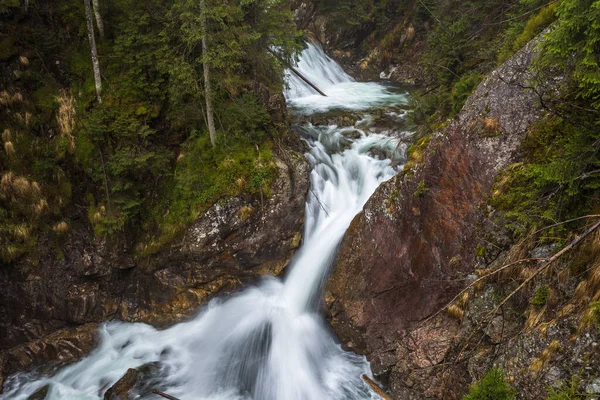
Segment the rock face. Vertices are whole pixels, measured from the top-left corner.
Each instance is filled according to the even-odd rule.
[[[37,267],[27,271],[17,268],[0,268],[0,338],[0,377],[41,364],[49,365],[53,362],[73,362],[91,349],[97,323],[113,319],[135,322],[144,322],[159,326],[175,323],[189,316],[212,296],[232,291],[264,274],[278,275],[302,240],[305,197],[308,190],[309,165],[302,154],[288,151],[275,160],[279,172],[271,187],[271,197],[253,200],[234,198],[224,199],[216,204],[189,228],[182,239],[167,250],[147,260],[134,260],[124,243],[119,247],[94,240],[92,231],[82,223],[74,227],[61,250],[64,257],[58,260],[52,255],[57,244],[42,241],[41,245],[49,249],[49,256]]]
[[[535,93],[524,88],[530,75],[526,70],[534,55],[535,43],[531,43],[488,77],[470,97],[460,114],[441,132],[435,133],[424,155],[425,161],[414,170],[395,177],[380,188],[353,222],[341,246],[333,275],[329,282],[327,302],[334,328],[346,346],[368,355],[374,372],[382,381],[388,383],[394,395],[403,399],[441,398],[448,399],[459,398],[469,380],[468,372],[463,369],[440,374],[437,366],[442,363],[453,345],[451,340],[459,330],[458,323],[445,317],[437,318],[425,325],[417,325],[440,308],[455,295],[464,278],[473,270],[477,240],[477,225],[498,173],[513,161],[520,142],[532,123],[540,117],[541,109]]]
[[[125,400],[129,398],[128,394],[131,389],[136,385],[138,378],[138,371],[135,369],[129,369],[124,376],[105,392],[104,396],[104,400]]]

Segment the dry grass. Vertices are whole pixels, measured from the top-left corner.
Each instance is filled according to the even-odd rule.
[[[455,304],[451,304],[446,310],[448,316],[459,321],[462,321],[465,313],[463,309],[457,305]]]
[[[408,42],[412,42],[410,41],[414,40],[416,32],[414,27],[411,22],[408,28],[407,28],[405,33],[406,35],[406,41]]]
[[[29,60],[28,58],[24,56],[20,56],[19,59],[20,64],[24,66],[29,66],[30,64]]]
[[[181,162],[179,161],[183,160],[184,156],[184,153],[180,153],[177,158],[176,161],[177,162]]]
[[[18,92],[13,95],[12,100],[13,103],[18,102],[23,102],[23,95],[19,92]]]
[[[586,330],[593,327],[596,323],[597,319],[597,311],[593,306],[589,306],[582,315],[578,329],[578,333],[581,333]]]
[[[0,180],[0,189],[2,189],[9,188],[14,180],[14,174],[10,171],[9,171],[4,174]]]
[[[76,113],[75,108],[75,100],[70,90],[62,90],[59,96],[56,97],[59,107],[57,117],[57,121],[59,126],[59,130],[62,136],[67,139],[68,144],[68,148],[71,152],[75,150],[75,139],[73,135],[73,129],[75,125],[75,117]]]
[[[22,241],[26,241],[30,239],[31,229],[25,225],[21,224],[22,225],[13,226],[11,230],[12,235],[16,238]]]
[[[40,216],[46,212],[49,208],[49,206],[46,200],[45,199],[41,199],[33,206],[33,210],[36,215]]]
[[[7,256],[7,257],[9,260],[13,260],[21,254],[20,250],[17,247],[10,245],[6,247],[4,251]]]
[[[31,192],[31,184],[27,179],[22,177],[17,177],[12,183],[12,187],[14,192],[19,195],[24,196],[28,196]]]
[[[2,137],[3,141],[7,142],[12,140],[12,134],[10,130],[9,129],[5,129],[2,134]]]
[[[489,118],[484,118],[482,122],[483,129],[489,134],[497,134],[500,132],[501,124],[500,126],[500,121],[496,118],[491,118],[487,117]]]
[[[567,304],[557,313],[557,317],[560,318],[562,318],[572,313],[575,309],[576,308],[574,304]]]
[[[39,183],[34,181],[31,184],[31,189],[33,194],[39,196],[41,193],[41,187]]]
[[[9,155],[11,155],[15,154],[15,149],[13,143],[10,141],[8,141],[4,143],[4,148],[5,152]]]
[[[250,206],[242,206],[238,212],[239,217],[245,222],[246,221],[253,215],[255,211],[254,207]]]
[[[238,189],[242,190],[246,187],[247,183],[245,179],[241,177],[239,178],[237,178],[235,182],[236,182],[236,185],[240,188]]]
[[[12,99],[9,93],[5,90],[1,91],[0,92],[0,105],[7,105],[11,104],[12,100]]]
[[[525,330],[530,331],[540,323],[546,311],[546,307],[539,308],[535,307],[529,307],[526,311],[526,315]]]
[[[553,357],[556,353],[562,350],[559,340],[553,340],[542,352],[539,357],[534,360],[530,366],[529,369],[532,373],[537,374],[544,368]]]
[[[69,227],[67,223],[63,221],[61,221],[53,226],[52,229],[55,233],[61,234],[66,233],[69,229]]]

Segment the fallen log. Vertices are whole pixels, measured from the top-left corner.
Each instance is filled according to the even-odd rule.
[[[389,395],[385,393],[383,389],[374,381],[367,376],[368,375],[362,374],[362,378],[370,387],[373,391],[383,399],[386,400],[393,400]]]
[[[296,69],[288,63],[282,59],[274,52],[270,50],[269,51],[270,53],[289,69],[301,79],[321,95],[325,97],[327,97],[327,95],[301,73]]]
[[[151,391],[153,393],[160,396],[170,400],[179,400],[178,398],[171,396],[165,393],[155,389]]]

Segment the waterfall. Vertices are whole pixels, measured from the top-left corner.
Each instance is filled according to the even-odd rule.
[[[313,167],[310,178],[311,188],[306,204],[304,243],[288,267],[286,280],[266,278],[262,284],[247,289],[227,299],[214,300],[192,319],[162,331],[144,324],[108,322],[101,329],[99,346],[85,359],[45,376],[31,372],[14,375],[5,383],[5,399],[24,399],[45,385],[51,385],[47,399],[97,399],[129,369],[146,366],[153,371],[150,383],[180,399],[232,400],[361,400],[378,398],[361,379],[362,374],[372,375],[366,358],[343,350],[336,341],[319,310],[322,287],[345,232],[353,219],[379,185],[397,172],[390,158],[374,155],[404,153],[396,138],[369,130],[372,119],[365,111],[365,118],[354,127],[320,126],[306,125],[300,129],[308,148],[307,157]],[[406,96],[380,84],[355,82],[317,46],[310,44],[300,57],[298,69],[328,93],[328,97],[319,96],[302,81],[290,76],[286,98],[294,113],[311,114],[338,109],[364,110],[407,102]],[[146,386],[135,398],[153,398]]]

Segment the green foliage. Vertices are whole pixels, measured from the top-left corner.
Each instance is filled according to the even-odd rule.
[[[497,368],[491,368],[486,374],[483,379],[470,386],[469,393],[462,398],[462,400],[510,400],[515,398],[515,390],[505,381],[503,372]]]
[[[545,284],[540,286],[536,289],[534,296],[530,299],[530,304],[540,307],[544,306],[547,302],[549,297],[550,291],[550,287]]]
[[[64,215],[85,208],[97,235],[126,234],[134,240],[164,244],[209,206],[225,196],[267,197],[275,169],[272,159],[270,140],[287,128],[273,123],[266,105],[272,93],[281,93],[283,85],[283,65],[268,50],[277,48],[282,58],[290,60],[301,47],[301,36],[295,26],[288,1],[279,0],[206,0],[207,40],[211,52],[203,56],[200,44],[204,34],[200,27],[200,2],[189,0],[150,0],[142,3],[131,0],[108,0],[100,2],[107,36],[97,39],[103,86],[102,104],[97,102],[91,64],[83,2],[69,0],[34,9],[25,20],[11,10],[2,17],[9,35],[0,38],[0,58],[6,59],[35,51],[35,57],[17,59],[23,75],[0,94],[0,133],[7,128],[9,132],[0,144],[9,150],[0,149],[0,177],[10,177],[0,189],[0,258],[4,261],[14,261],[34,248],[36,239],[42,233],[52,231],[62,234],[68,225],[62,223]],[[209,147],[204,114],[203,62],[211,66],[218,148]],[[0,13],[21,5],[17,0],[0,2]],[[23,195],[19,191],[24,182],[42,189]]]
[[[470,72],[462,76],[460,80],[455,83],[451,92],[451,96],[452,108],[453,113],[458,113],[462,108],[464,104],[468,98],[476,88],[483,78],[483,76],[478,73],[474,72]]]
[[[0,14],[7,13],[11,8],[15,8],[20,6],[20,1],[18,0],[0,0]]]
[[[542,46],[543,51],[538,63],[543,67],[557,68],[573,79],[576,89],[575,98],[583,99],[590,102],[592,107],[600,110],[600,22],[600,0],[562,0],[556,8],[557,20],[555,26],[548,34]]]
[[[240,140],[225,149],[212,147],[206,135],[195,132],[184,145],[176,168],[174,181],[162,188],[165,193],[164,202],[159,204],[153,212],[157,214],[150,219],[151,224],[147,226],[153,233],[145,237],[138,250],[140,254],[146,255],[151,254],[178,235],[186,225],[194,220],[222,197],[243,195],[264,198],[270,196],[270,186],[277,170],[269,144],[265,143],[260,149],[249,140]]]
[[[544,400],[585,400],[588,396],[579,392],[580,379],[577,377],[572,377],[568,382],[564,383],[558,388],[556,389],[552,387],[548,387],[548,397]]]
[[[579,123],[588,121],[589,117],[582,113],[576,126],[573,120],[552,115],[548,115],[533,127],[523,143],[523,147],[526,152],[525,161],[510,167],[498,185],[497,195],[492,199],[492,205],[505,211],[509,221],[508,226],[519,236],[552,222],[565,220],[583,215],[591,209],[598,200],[600,184],[600,175],[596,172],[600,167],[600,160],[597,149],[597,144],[600,139],[600,131]],[[558,235],[566,227],[560,226],[546,232],[548,236]]]
[[[555,2],[543,8],[534,16],[525,23],[518,19],[507,30],[506,36],[504,40],[505,43],[498,55],[499,62],[503,62],[523,47],[539,34],[547,27],[556,20],[556,8],[559,4]],[[527,3],[522,0],[521,3]]]

